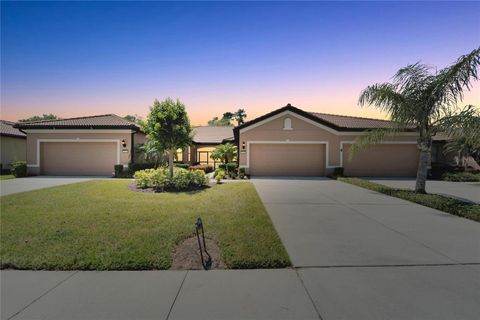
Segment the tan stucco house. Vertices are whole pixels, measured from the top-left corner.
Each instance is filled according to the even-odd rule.
[[[130,163],[130,159],[134,157],[134,145],[139,142],[135,139],[138,135],[138,140],[144,141],[144,133],[139,133],[140,129],[137,125],[113,114],[65,119],[18,123],[14,126],[27,135],[27,165],[29,174],[56,175],[112,175],[115,163],[126,166]]]
[[[371,129],[392,127],[392,121],[310,112],[305,111],[290,105],[283,107],[236,127],[194,127],[193,145],[178,152],[178,160],[186,163],[215,165],[210,157],[211,152],[216,145],[229,142],[237,145],[239,152],[238,163],[252,176],[272,175],[277,176],[321,176],[331,173],[337,168],[344,168],[344,174],[351,176],[414,176],[417,170],[418,156],[417,142],[418,134],[414,128],[406,130],[395,138],[370,147],[349,159],[349,150],[356,137]],[[116,115],[104,115],[56,120],[41,121],[15,124],[15,128],[21,130],[20,134],[26,134],[26,157],[29,174],[60,175],[112,175],[114,164],[120,164],[126,166],[132,162],[142,162],[142,157],[135,153],[135,146],[145,143],[146,137],[137,124],[128,121]],[[441,145],[432,156],[440,159]]]
[[[392,126],[391,121],[309,112],[304,111],[288,104],[288,105],[234,128],[234,134],[239,150],[239,166],[245,168],[246,172],[254,176],[268,175],[289,176],[320,176],[328,174],[338,167],[344,167],[344,174],[352,176],[412,176],[416,174],[418,158],[417,139],[418,135],[414,129],[402,133],[396,138],[370,147],[366,150],[357,154],[349,162],[349,149],[355,138],[362,134],[366,130],[378,128],[387,128]]]
[[[13,127],[14,123],[9,121],[0,120],[0,136],[1,170],[10,170],[10,164],[15,161],[26,161],[26,134]]]

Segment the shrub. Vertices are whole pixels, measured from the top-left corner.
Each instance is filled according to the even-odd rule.
[[[215,178],[215,179],[218,185],[219,183],[220,185],[222,178],[223,180],[225,176],[225,172],[222,170],[218,170],[220,171],[216,171]]]
[[[11,172],[14,176],[18,178],[21,177],[26,177],[27,175],[27,165],[25,161],[16,161],[11,164]]]
[[[480,180],[480,174],[477,174],[469,172],[456,172],[458,173],[447,172],[442,175],[442,180],[457,182],[479,182]]]
[[[239,168],[238,170],[238,174],[240,179],[244,179],[245,175],[245,168],[241,167],[243,168]]]
[[[236,179],[237,177],[237,171],[235,170],[233,171],[229,171],[229,177],[232,179]]]
[[[134,175],[134,179],[136,180],[136,184],[141,188],[148,188],[153,187],[152,177],[155,170],[156,169],[146,169],[144,170],[140,170],[135,172]]]
[[[164,191],[165,188],[169,186],[170,182],[170,181],[167,170],[164,168],[158,168],[151,173],[151,175],[150,179],[152,187],[156,189],[157,190]]]
[[[171,179],[172,186],[177,190],[182,190],[188,188],[189,185],[191,180],[190,172],[184,169],[180,169],[176,171]]]
[[[205,172],[205,173],[209,173],[214,171],[213,167],[208,165],[194,165],[196,166],[191,166],[190,165],[189,170],[201,170]]]
[[[334,176],[344,176],[344,167],[336,167],[335,169],[334,167],[334,173],[333,171]]]
[[[188,169],[189,168],[189,164],[178,162],[179,163],[175,163],[174,166],[180,168],[184,169]]]
[[[114,175],[116,178],[123,177],[123,169],[124,169],[123,165],[114,165]]]
[[[220,164],[219,166],[219,169],[221,169],[227,173],[229,173],[233,171],[237,171],[237,167],[238,167],[237,163],[228,163],[224,164]]]
[[[200,187],[207,184],[208,183],[208,179],[204,171],[202,170],[192,170],[190,172],[192,180],[191,181],[192,186]]]

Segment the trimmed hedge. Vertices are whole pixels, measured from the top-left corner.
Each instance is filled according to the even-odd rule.
[[[457,182],[480,182],[480,173],[462,172],[457,172],[455,173],[451,172],[447,172],[442,175],[442,180]]]
[[[194,165],[196,166],[191,166],[187,169],[192,170],[201,170],[205,172],[206,173],[210,173],[214,171],[213,167],[208,165]]]
[[[26,177],[27,175],[27,166],[26,161],[16,161],[11,164],[11,173],[17,178],[22,177]]]
[[[114,165],[114,176],[117,178],[122,177],[124,172],[124,166],[122,165]]]
[[[190,165],[185,163],[177,162],[179,163],[174,163],[174,167],[182,168],[184,169],[188,169]]]

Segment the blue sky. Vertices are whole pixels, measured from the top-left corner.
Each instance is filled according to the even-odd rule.
[[[410,2],[406,3],[386,2],[254,2],[234,3],[228,2],[55,2],[2,2],[1,22],[2,118],[13,120],[39,113],[54,113],[63,117],[107,113],[145,115],[154,98],[177,97],[185,102],[194,124],[205,123],[208,118],[243,106],[251,118],[289,103],[313,111],[382,117],[373,109],[360,109],[356,103],[360,90],[374,82],[387,81],[399,67],[421,60],[441,68],[480,45],[480,2]],[[466,97],[466,102],[480,104],[479,87],[476,83],[473,92]]]

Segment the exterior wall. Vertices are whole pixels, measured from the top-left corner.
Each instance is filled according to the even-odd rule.
[[[308,143],[324,143],[326,150],[326,173],[333,171],[334,167],[343,167],[343,146],[353,141],[357,137],[363,133],[359,132],[340,132],[312,123],[306,119],[295,114],[289,113],[278,117],[255,127],[248,127],[240,130],[239,137],[239,144],[240,148],[239,155],[239,163],[241,167],[245,167],[248,174],[249,172],[249,162],[248,158],[251,147],[256,142],[280,142],[288,144],[295,144],[295,142]],[[390,141],[397,143],[416,144],[417,138],[416,133],[407,133]],[[284,121],[287,117],[291,119],[291,130],[284,130]],[[245,144],[245,149],[242,148]]]
[[[104,141],[115,142],[117,145],[117,151],[119,154],[119,164],[128,165],[130,161],[131,151],[131,130],[26,130],[27,134],[27,146],[26,153],[28,170],[29,174],[40,174],[41,160],[39,146],[43,143],[70,142],[95,142],[96,140],[99,142]],[[95,161],[94,155],[89,155],[88,161]],[[125,140],[126,145],[125,149],[121,144],[121,140]]]
[[[1,155],[1,159],[2,169],[10,169],[10,164],[15,161],[26,161],[26,139],[3,136],[0,136]]]

